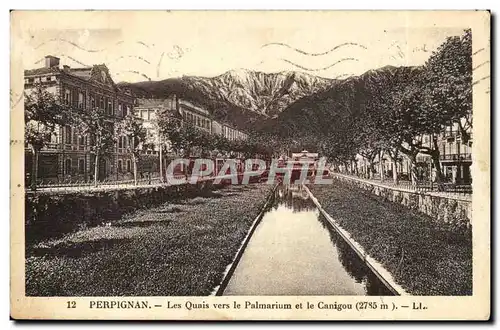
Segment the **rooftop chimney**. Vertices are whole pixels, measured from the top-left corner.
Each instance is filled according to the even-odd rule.
[[[45,57],[45,67],[47,68],[58,67],[59,65],[60,60],[59,58],[54,56],[49,55]]]

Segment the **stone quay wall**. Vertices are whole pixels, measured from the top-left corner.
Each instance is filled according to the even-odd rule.
[[[140,209],[145,209],[161,205],[165,202],[199,196],[209,196],[214,188],[220,188],[223,184],[214,185],[211,179],[193,184],[171,185],[159,185],[148,187],[132,187],[91,191],[78,191],[61,193],[55,192],[47,192],[25,193],[25,227],[27,240],[58,236],[87,226],[95,226],[118,220],[124,215]]]
[[[465,197],[451,196],[441,195],[437,193],[423,192],[409,190],[396,187],[392,187],[342,175],[332,174],[334,180],[362,189],[382,198],[382,199],[403,205],[408,208],[425,214],[429,216],[439,223],[447,225],[451,230],[456,231],[470,230],[472,225],[472,203],[470,199]]]

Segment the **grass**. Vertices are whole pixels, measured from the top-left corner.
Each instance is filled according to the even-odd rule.
[[[220,283],[225,267],[230,263],[254,219],[260,211],[272,187],[268,185],[249,185],[245,186],[230,186],[206,196],[170,203],[148,210],[142,210],[124,218],[98,227],[86,228],[58,239],[46,240],[26,247],[26,296],[190,296],[207,295]]]
[[[382,200],[378,197],[358,188],[348,187],[336,180],[334,185],[319,185],[311,186],[311,191],[325,209],[365,250],[371,256],[384,265],[386,269],[392,273],[397,283],[410,293],[416,295],[472,295],[472,239],[470,234],[455,234],[449,231],[445,225],[440,225],[428,216],[412,211],[401,205]]]

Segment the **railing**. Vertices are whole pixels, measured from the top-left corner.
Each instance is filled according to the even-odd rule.
[[[440,155],[440,159],[443,160],[471,160],[471,153],[462,153],[460,154],[446,154]]]
[[[110,188],[123,188],[136,186],[133,179],[121,180],[116,180],[106,179],[97,181],[97,184],[92,180],[66,179],[58,181],[52,180],[45,180],[41,179],[37,184],[35,191],[51,191],[64,192],[86,190],[100,190]],[[141,178],[137,179],[137,186],[152,186],[161,184],[161,181],[159,177],[153,177],[149,178]],[[26,188],[26,192],[33,192],[33,189],[27,183]],[[184,176],[175,176],[179,178]]]
[[[379,186],[412,192],[419,192],[439,196],[460,199],[470,201],[472,196],[472,185],[468,184],[457,184],[446,182],[439,184],[428,181],[418,181],[415,185],[410,181],[398,181],[397,185],[391,178],[386,178],[383,180],[368,179],[359,177],[354,175],[332,172],[332,176],[342,177]]]
[[[30,193],[39,192],[55,192],[62,193],[80,191],[90,191],[109,190],[127,188],[147,187],[160,186],[176,185],[185,183],[186,182],[170,183],[167,179],[162,181],[159,176],[148,178],[143,178],[137,179],[137,185],[135,185],[133,179],[121,180],[111,180],[109,179],[98,181],[96,185],[95,182],[91,180],[76,180],[68,179],[56,182],[52,180],[40,180],[34,190],[27,183],[25,187],[26,192]],[[221,180],[230,180],[233,176],[237,176],[239,181],[243,175],[243,172],[236,174],[220,174],[213,176],[195,177],[197,182],[201,182],[218,178]],[[182,173],[176,173],[172,176],[176,179],[181,179],[186,178],[186,174]],[[261,172],[249,172],[250,176],[254,175]],[[189,173],[188,175],[188,180],[194,179]]]

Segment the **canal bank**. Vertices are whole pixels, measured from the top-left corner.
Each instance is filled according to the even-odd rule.
[[[391,274],[395,282],[411,295],[472,295],[472,238],[470,234],[461,234],[449,231],[446,226],[421,213],[392,202],[381,199],[362,189],[337,181],[332,185],[310,185],[309,188],[322,207],[341,228],[348,232],[351,238],[372,258]]]
[[[47,239],[26,247],[26,296],[208,296],[214,287],[220,283],[227,265],[232,261],[255,218],[261,211],[272,188],[268,185],[253,184],[244,186],[228,186],[214,191],[209,195],[168,202],[156,207],[139,210],[107,225],[85,228],[56,239]]]
[[[307,189],[299,185],[286,186],[280,185],[274,193],[271,206],[264,211],[240,258],[233,264],[234,268],[222,284],[218,294],[229,295],[394,295],[392,291],[381,281],[348,244],[331,226],[309,196]]]

